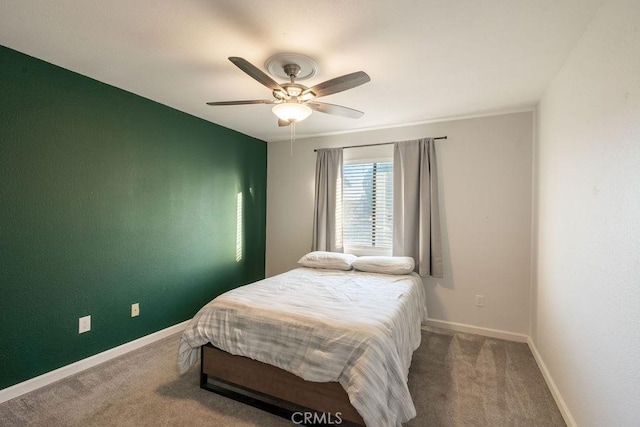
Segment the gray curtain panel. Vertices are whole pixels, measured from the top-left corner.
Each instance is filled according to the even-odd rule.
[[[414,258],[417,272],[422,276],[430,275],[439,278],[443,278],[443,268],[438,193],[437,171],[435,149],[433,137],[417,140],[394,143],[394,207],[393,256],[410,256]]]
[[[342,227],[342,208],[341,199],[342,185],[343,149],[338,147],[333,149],[321,149],[317,150],[315,182],[315,194],[312,251],[320,250],[320,251],[343,252]]]

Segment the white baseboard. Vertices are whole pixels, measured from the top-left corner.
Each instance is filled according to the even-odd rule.
[[[2,403],[77,373],[124,354],[142,347],[181,331],[186,327],[188,321],[186,321],[167,328],[89,357],[46,373],[39,376],[0,390],[0,403]]]
[[[576,423],[573,417],[559,391],[553,379],[544,362],[533,341],[529,338],[527,342],[532,353],[556,403],[568,427],[576,427]]]
[[[429,326],[452,330],[454,331],[468,333],[506,340],[527,343],[529,338],[528,335],[511,332],[493,329],[470,325],[434,319],[428,319],[426,323]]]

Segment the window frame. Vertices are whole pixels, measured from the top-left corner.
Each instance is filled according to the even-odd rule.
[[[390,247],[386,248],[373,246],[366,246],[359,244],[349,244],[343,236],[343,249],[345,253],[347,253],[359,256],[372,255],[377,255],[392,256],[393,247],[393,241]],[[375,157],[358,157],[347,160],[343,162],[343,176],[344,174],[344,166],[355,164],[365,164],[390,163],[393,168],[393,157],[385,156],[383,157],[377,156]],[[343,197],[342,204],[344,210],[344,175],[342,181],[342,188],[341,192]],[[345,229],[346,216],[343,211],[342,218],[342,229]],[[393,216],[393,200],[392,198],[391,207]],[[391,225],[393,226],[393,217],[392,215]],[[391,238],[393,240],[393,230]],[[374,223],[377,219],[373,219]],[[372,237],[372,244],[373,242],[373,235]],[[391,173],[393,174],[393,169]]]

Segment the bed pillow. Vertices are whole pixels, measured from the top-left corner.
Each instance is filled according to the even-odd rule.
[[[415,263],[413,257],[399,256],[360,256],[353,263],[353,267],[357,270],[365,272],[381,273],[386,274],[408,274],[413,271],[415,267]]]
[[[354,255],[341,253],[320,251],[313,251],[303,256],[297,263],[303,266],[308,267],[325,269],[352,270],[352,263],[358,258]]]

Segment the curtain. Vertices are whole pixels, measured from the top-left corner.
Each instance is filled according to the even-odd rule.
[[[393,256],[410,256],[414,258],[418,274],[422,276],[430,275],[439,278],[443,278],[443,267],[439,210],[437,172],[434,139],[430,138],[400,142],[394,144],[394,222]]]
[[[342,225],[342,185],[343,149],[339,148],[317,150],[315,181],[315,193],[312,250],[336,252],[343,252]]]

